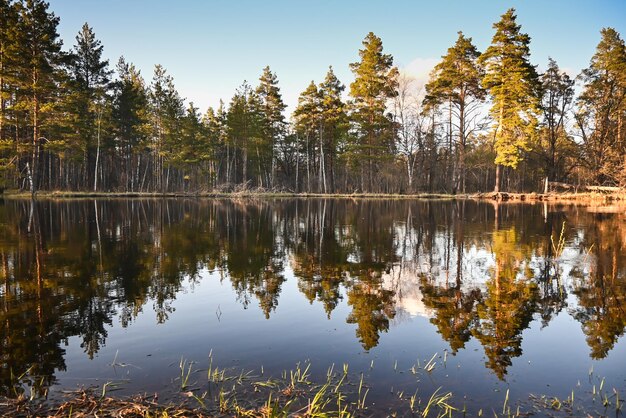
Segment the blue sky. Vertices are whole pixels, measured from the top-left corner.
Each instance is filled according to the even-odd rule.
[[[429,70],[455,41],[459,30],[470,36],[481,52],[489,45],[493,32],[492,26],[509,7],[515,7],[522,30],[531,36],[531,61],[542,69],[550,55],[563,68],[574,75],[587,66],[600,38],[600,28],[610,26],[626,37],[626,0],[529,0],[511,1],[489,0],[378,1],[360,0],[279,1],[141,0],[50,0],[50,8],[61,20],[59,29],[66,48],[74,44],[76,34],[84,22],[88,22],[104,45],[104,53],[113,66],[121,55],[138,67],[149,83],[155,63],[162,64],[174,78],[179,92],[204,112],[208,106],[216,106],[221,98],[228,103],[235,89],[245,80],[256,83],[263,67],[269,65],[278,76],[283,96],[291,112],[299,94],[311,80],[321,82],[330,64],[344,84],[349,85],[353,78],[347,64],[358,60],[358,50],[365,35],[371,31],[381,37],[386,52],[392,54],[397,65],[420,80],[425,78]]]

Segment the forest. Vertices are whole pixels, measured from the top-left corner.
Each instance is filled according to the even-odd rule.
[[[24,190],[33,194],[40,190],[170,193],[234,192],[248,190],[302,193],[468,193],[480,191],[543,191],[548,182],[564,186],[626,186],[626,45],[617,30],[602,28],[599,42],[587,68],[574,78],[561,70],[555,60],[537,66],[530,61],[530,36],[524,33],[513,8],[506,11],[494,25],[492,42],[482,53],[462,31],[437,64],[425,85],[420,85],[394,66],[393,56],[383,50],[382,40],[371,32],[363,39],[358,61],[349,65],[355,79],[346,84],[338,79],[332,69],[305,87],[292,114],[287,116],[277,74],[267,65],[254,85],[244,81],[228,102],[202,111],[179,95],[173,77],[159,64],[149,80],[125,57],[120,57],[114,69],[103,55],[103,46],[92,28],[85,22],[72,47],[64,50],[58,31],[59,19],[42,0],[0,0],[0,189]]]

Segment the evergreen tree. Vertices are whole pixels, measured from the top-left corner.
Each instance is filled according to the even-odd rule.
[[[307,193],[311,192],[311,172],[316,170],[312,163],[316,154],[315,149],[315,139],[319,134],[321,115],[321,100],[320,93],[314,81],[311,81],[307,88],[301,93],[298,100],[298,104],[294,112],[295,130],[300,142],[300,153],[304,153],[304,159],[306,171],[306,189]],[[299,190],[298,184],[295,189]]]
[[[550,58],[547,70],[541,77],[541,110],[543,118],[536,150],[542,161],[546,181],[562,181],[574,165],[573,161],[576,151],[576,145],[566,131],[567,113],[573,100],[574,92],[573,88],[574,82],[566,73],[561,71],[556,62]]]
[[[17,16],[16,9],[13,3],[8,0],[0,0],[0,141],[5,140],[5,124],[7,105],[11,96],[9,84],[11,77],[14,72],[14,62],[15,58],[10,55],[15,52],[16,46],[16,36],[15,29],[17,26]]]
[[[452,178],[453,184],[452,191],[465,190],[465,160],[468,137],[481,125],[474,123],[476,114],[485,98],[485,91],[480,84],[484,75],[482,69],[478,64],[479,52],[473,44],[471,39],[464,36],[460,31],[457,40],[454,46],[448,49],[447,54],[442,57],[442,61],[437,64],[426,87],[426,94],[425,103],[431,106],[449,105],[449,139],[450,149],[452,145],[452,133],[455,129],[458,133],[457,142],[456,169]],[[453,116],[457,123],[453,124]]]
[[[40,174],[39,170],[41,149],[42,142],[47,141],[42,135],[49,121],[47,118],[51,111],[58,82],[58,69],[62,61],[61,44],[57,30],[59,19],[53,13],[48,11],[48,4],[41,0],[23,0],[17,7],[19,15],[16,32],[19,51],[16,55],[17,65],[16,89],[20,92],[17,99],[21,102],[15,105],[27,110],[30,132],[25,138],[30,144],[30,161],[26,163],[31,194],[34,194],[38,187]]]
[[[128,64],[122,56],[119,60],[117,70],[119,79],[117,82],[114,101],[113,115],[115,122],[115,130],[117,146],[122,158],[122,177],[119,185],[125,190],[135,191],[139,184],[139,174],[141,161],[139,156],[142,146],[146,146],[146,139],[149,132],[148,98],[143,78],[134,65]]]
[[[516,23],[515,9],[510,8],[493,27],[496,31],[491,44],[479,59],[479,63],[484,66],[485,75],[482,81],[483,87],[488,90],[493,102],[490,112],[495,122],[494,130],[496,158],[496,177],[495,192],[500,192],[500,174],[502,166],[515,169],[523,157],[521,152],[528,151],[537,126],[538,96],[538,77],[535,67],[529,63],[530,49],[530,37],[520,31],[522,27]]]
[[[156,65],[154,71],[149,97],[151,113],[152,135],[151,145],[152,151],[154,185],[155,189],[161,191],[168,190],[169,184],[170,165],[173,159],[173,154],[177,152],[177,142],[181,133],[181,122],[185,113],[184,103],[175,87],[173,79],[161,65]],[[164,178],[164,169],[167,165],[167,171]]]
[[[223,162],[228,161],[229,153],[227,139],[226,112],[223,101],[220,100],[220,104],[216,112],[212,107],[209,107],[202,119],[203,128],[205,132],[207,144],[206,145],[210,154],[209,171],[209,180],[214,189],[218,185]]]
[[[181,121],[181,133],[173,157],[173,162],[181,171],[183,178],[183,184],[186,191],[191,181],[197,186],[204,183],[201,176],[197,176],[203,174],[203,166],[209,159],[211,155],[206,133],[198,109],[190,102]],[[195,170],[196,177],[192,178]]]
[[[278,85],[278,80],[276,74],[271,72],[270,67],[266,65],[261,76],[259,79],[260,83],[256,90],[259,99],[261,104],[262,114],[262,137],[261,142],[258,147],[264,161],[270,159],[270,165],[269,176],[267,183],[270,187],[274,187],[276,160],[280,155],[283,149],[283,141],[286,128],[286,124],[283,112],[287,106],[283,102]]]
[[[346,106],[341,97],[345,87],[336,76],[331,66],[328,71],[323,82],[319,84],[320,116],[322,120],[320,136],[320,158],[322,162],[321,166],[324,192],[334,192],[336,189],[336,157],[342,145],[342,141],[348,125],[348,119],[346,111]],[[331,187],[326,187],[328,182]]]
[[[626,47],[618,32],[611,28],[606,28],[601,31],[602,39],[598,45],[589,67],[583,71],[581,77],[584,82],[583,91],[578,100],[579,109],[576,118],[584,141],[583,160],[586,166],[590,171],[592,180],[597,184],[626,184],[626,162],[624,158],[626,154],[626,133],[623,125],[626,118]]]
[[[9,171],[14,165],[15,160],[14,155],[16,148],[15,139],[10,130],[11,120],[9,116],[9,109],[14,98],[13,89],[16,74],[15,69],[16,54],[18,49],[16,28],[17,29],[18,16],[15,4],[8,0],[0,0],[0,189],[5,187],[8,182],[6,179],[9,175]]]
[[[361,167],[361,187],[370,191],[374,191],[374,179],[379,169],[379,161],[392,157],[392,138],[390,134],[392,122],[386,112],[388,100],[394,97],[396,93],[398,74],[397,68],[393,66],[393,56],[383,53],[382,40],[371,32],[363,40],[363,49],[359,50],[360,61],[349,65],[356,78],[350,85],[350,94],[354,100],[353,105],[352,119],[356,126],[358,138],[358,143],[353,146],[351,152]],[[367,168],[367,182],[365,181],[366,173]]]
[[[256,174],[257,185],[263,187],[261,163],[262,164],[261,148],[266,144],[263,140],[263,127],[267,127],[263,123],[262,102],[257,94],[245,80],[231,100],[226,118],[227,122],[229,143],[233,150],[232,160],[232,177],[235,182],[240,182],[245,184],[250,180],[248,168],[252,168]]]
[[[108,67],[109,61],[102,58],[103,47],[91,28],[86,22],[76,37],[76,44],[70,55],[71,86],[72,90],[68,97],[71,102],[71,111],[73,115],[72,130],[76,140],[71,143],[83,152],[83,164],[87,184],[93,184],[93,189],[97,191],[100,157],[103,115],[106,105],[111,73]]]
[[[165,129],[166,122],[165,121],[167,113],[165,110],[166,94],[166,71],[162,66],[157,64],[154,69],[152,82],[150,86],[149,97],[151,116],[151,124],[152,128],[151,137],[151,143],[153,163],[153,169],[154,189],[160,191],[164,190],[162,184],[164,138],[166,134]]]

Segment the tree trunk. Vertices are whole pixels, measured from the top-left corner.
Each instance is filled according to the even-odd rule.
[[[306,159],[307,159],[306,163],[307,179],[307,193],[310,193],[310,163],[309,142],[309,133],[307,133],[306,144]]]
[[[37,188],[38,170],[38,165],[39,149],[38,145],[39,131],[38,121],[39,113],[39,103],[36,94],[33,98],[33,135],[32,146],[33,146],[31,162],[30,189],[31,195],[35,194]]]
[[[245,184],[247,181],[247,148],[244,148],[243,151],[242,171],[242,182]]]
[[[332,151],[329,155],[330,175],[330,190],[333,194],[336,190],[335,168],[335,166],[333,154]]]
[[[3,139],[3,127],[5,111],[4,88],[4,79],[2,75],[4,71],[4,59],[3,52],[4,46],[0,46],[0,143]]]
[[[227,159],[226,157],[227,164],[226,169],[226,183],[230,183],[231,181],[231,169],[230,150],[230,145],[228,144],[227,143],[226,150]]]
[[[499,115],[498,125],[496,129],[495,136],[495,141],[497,145],[497,143],[502,132],[502,128],[504,117],[504,103],[501,103]],[[494,193],[499,193],[500,189],[501,165],[496,163],[495,184]],[[497,149],[496,145],[496,161],[498,160]]]
[[[407,156],[406,164],[407,172],[408,188],[408,192],[411,193],[413,189],[413,173],[411,161],[411,157]]]
[[[296,161],[295,180],[295,189],[296,193],[299,193],[299,164],[300,158],[297,152],[296,154]]]
[[[257,187],[259,187],[263,188],[263,177],[261,163],[260,155],[259,151],[258,146],[254,149],[256,149],[257,163],[258,174],[257,175]]]
[[[270,163],[271,169],[270,174],[269,185],[272,190],[275,186],[275,174],[276,168],[275,159],[275,150],[274,137],[273,135],[270,139],[272,149],[271,152],[271,165]]]
[[[101,109],[98,114],[97,133],[97,142],[96,157],[95,161],[94,178],[94,192],[98,191],[97,190],[98,175],[98,171],[100,152],[100,143],[101,121]]]
[[[501,165],[499,164],[496,165],[495,178],[495,182],[494,193],[498,193],[500,192],[501,172]]]
[[[465,193],[465,161],[466,145],[465,122],[465,102],[461,101],[459,108],[459,142],[458,165],[458,177],[457,186],[461,193]]]
[[[451,186],[450,190],[451,190],[453,194],[456,194],[456,171],[455,162],[453,156],[453,133],[452,110],[452,101],[453,100],[449,99],[449,113],[448,128],[449,132],[448,143],[448,164],[451,166],[447,169],[450,180]]]
[[[323,193],[327,193],[326,177],[325,168],[325,160],[323,146],[323,128],[324,127],[320,126],[320,139],[319,143],[320,149],[320,180],[322,184],[320,188],[321,190],[323,187]]]

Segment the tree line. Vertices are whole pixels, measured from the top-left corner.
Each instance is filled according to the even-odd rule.
[[[276,73],[266,66],[255,86],[244,81],[228,102],[203,112],[179,95],[172,77],[161,65],[156,65],[151,80],[146,80],[134,65],[121,56],[114,71],[103,55],[103,46],[88,23],[82,27],[71,50],[63,50],[57,29],[60,20],[43,0],[0,0],[0,188],[28,190],[57,190],[155,192],[200,192],[256,189],[314,193],[395,193],[436,192],[459,193],[494,190],[540,191],[546,181],[584,185],[626,186],[626,134],[622,123],[626,114],[626,47],[618,32],[611,28],[601,29],[601,39],[587,69],[573,80],[551,58],[543,74],[530,61],[530,37],[522,31],[513,8],[508,10],[495,25],[491,45],[482,53],[462,31],[431,73],[429,81],[422,87],[394,66],[393,57],[383,51],[382,40],[371,32],[364,38],[358,61],[349,65],[355,77],[348,87],[337,78],[331,66],[321,82],[310,81],[288,121]],[[576,95],[575,84],[578,79],[581,94]]]

